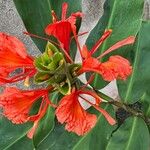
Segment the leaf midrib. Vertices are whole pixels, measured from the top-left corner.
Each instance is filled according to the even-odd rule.
[[[11,143],[6,147],[2,150],[6,150],[12,146],[17,142],[22,139],[22,138],[26,136],[27,132],[24,133],[24,134]]]
[[[141,38],[138,38],[137,41],[138,43],[136,47],[137,47],[137,50],[135,55],[135,59],[133,59],[137,61],[134,61],[132,74],[130,80],[130,82],[129,82],[126,94],[124,101],[126,103],[127,103],[129,96],[132,90],[133,85],[134,77],[136,74],[137,67],[138,61],[140,57],[139,53],[140,53],[139,45],[140,45],[139,41],[141,41],[139,39]],[[141,36],[141,32],[139,32],[139,37]],[[140,26],[141,28],[142,25],[142,21]]]
[[[132,139],[135,139],[133,138],[132,138],[134,134],[136,124],[137,120],[137,118],[135,117],[133,122],[130,136],[126,147],[125,150],[129,150],[129,149]]]

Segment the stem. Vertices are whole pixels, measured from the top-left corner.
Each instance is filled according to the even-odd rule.
[[[121,108],[128,112],[134,116],[140,117],[144,120],[149,124],[150,122],[149,123],[150,118],[146,117],[143,113],[143,112],[136,111],[136,110],[131,108],[131,107],[126,104],[122,103],[124,102],[117,101],[110,97],[99,91],[94,89],[94,90],[101,98],[105,99],[108,103],[113,105],[119,108]]]

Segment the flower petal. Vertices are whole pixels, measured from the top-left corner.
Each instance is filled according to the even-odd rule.
[[[88,58],[84,60],[83,61],[81,69],[77,72],[79,72],[79,74],[86,72],[89,72],[90,71],[99,73],[99,68],[101,63],[100,62],[98,59],[91,57]]]
[[[4,33],[0,32],[0,62],[1,62],[0,66],[7,67],[5,66],[10,67],[20,67],[24,65],[29,66],[33,65],[33,58],[31,58],[31,57],[27,55],[26,49],[23,43],[15,37],[13,36],[8,35]]]
[[[62,123],[66,123],[66,127],[65,125],[66,130],[74,132],[79,135],[83,135],[89,131],[90,131],[90,129],[94,127],[95,124],[97,119],[96,115],[87,113],[81,106],[78,100],[78,96],[76,92],[73,92],[73,93],[62,98],[58,107],[56,111],[56,115],[59,122]]]
[[[120,41],[116,43],[103,53],[97,58],[99,59],[111,52],[117,49],[126,45],[133,44],[135,41],[135,37],[133,36],[129,36],[129,37]]]
[[[23,58],[26,58],[27,56],[26,49],[23,43],[15,37],[13,36],[8,35],[4,33],[0,32],[0,50],[1,52],[3,48],[8,49],[13,53],[17,53],[19,55]]]
[[[0,96],[0,105],[3,109],[3,115],[13,122],[13,123],[17,124],[21,124],[27,122],[29,119],[29,112],[34,102],[40,98],[45,92],[46,91],[38,90],[26,91],[20,90],[14,87],[7,87],[4,91]]]
[[[63,45],[64,48],[68,53],[69,51],[71,36],[71,24],[67,21],[60,21],[58,22],[57,22],[53,24],[48,25],[45,30],[46,34],[51,35],[52,35],[58,39]]]
[[[126,59],[120,56],[116,55],[117,56],[111,56],[108,61],[101,64],[100,69],[100,73],[104,79],[104,80],[109,81],[111,81],[115,79],[121,79],[125,80],[132,72],[132,67],[130,65],[129,61]]]

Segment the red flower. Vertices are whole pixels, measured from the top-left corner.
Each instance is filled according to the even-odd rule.
[[[101,63],[100,70],[101,70],[100,73],[104,79],[105,80],[107,81],[111,81],[115,79],[120,79],[124,80],[130,75],[132,71],[132,67],[130,65],[129,61],[126,59],[120,56],[111,56],[107,62]]]
[[[75,90],[69,95],[67,95],[63,97],[59,104],[59,105],[56,110],[56,115],[59,122],[63,124],[64,123],[66,123],[66,127],[65,125],[66,130],[74,132],[79,135],[83,135],[89,131],[95,126],[97,119],[96,115],[92,114],[89,113],[84,110],[79,101],[81,99],[85,101],[93,106],[99,111],[103,114],[110,124],[115,124],[115,120],[104,110],[103,109],[98,107],[98,106],[101,101],[98,95],[90,91],[80,90]],[[85,98],[84,99],[84,95],[92,96],[94,98],[96,105]]]
[[[51,103],[48,99],[48,90],[46,89],[33,90],[29,91],[20,90],[14,87],[6,87],[6,88],[4,91],[0,96],[0,106],[2,107],[3,111],[3,115],[13,122],[12,123],[16,124],[20,124],[25,123],[29,121],[33,121],[34,122],[34,126],[33,127],[28,133],[28,137],[31,138],[32,138],[35,131],[38,125],[39,120],[43,117],[46,112],[49,103],[50,105]],[[41,96],[42,98],[42,100],[40,108],[38,113],[39,114],[30,116],[30,114],[29,113],[33,105]]]
[[[111,81],[115,79],[121,79],[125,80],[131,73],[132,72],[132,68],[128,60],[122,57],[117,55],[113,56],[110,57],[109,60],[103,63],[100,62],[100,59],[107,54],[125,45],[131,44],[134,43],[135,37],[131,36],[123,40],[118,42],[107,50],[97,58],[92,57],[92,54],[94,54],[98,48],[103,42],[111,33],[112,32],[111,30],[107,30],[104,34],[98,41],[93,48],[89,51],[88,50],[86,46],[83,47],[81,55],[82,57],[82,66],[78,73],[80,74],[86,72],[90,71],[95,72],[99,74],[107,81]]]
[[[23,43],[16,38],[17,37],[7,35],[7,34],[0,32],[0,69],[0,84],[10,83],[15,82],[19,80],[26,79],[24,78],[32,76],[34,75],[36,71],[34,65],[33,66],[33,61],[34,61],[32,57],[27,54],[26,49]],[[23,70],[22,73],[19,74],[13,77],[10,76],[10,74],[18,68],[20,68]]]
[[[69,49],[71,38],[71,33],[76,33],[76,27],[75,25],[77,16],[78,17],[82,17],[82,13],[80,12],[78,12],[71,14],[71,16],[67,18],[66,17],[68,5],[65,1],[65,3],[63,3],[62,8],[62,18],[59,22],[57,19],[57,17],[54,11],[52,11],[53,23],[48,25],[45,30],[46,34],[55,36],[65,50],[65,52],[66,50],[68,54],[69,53]]]

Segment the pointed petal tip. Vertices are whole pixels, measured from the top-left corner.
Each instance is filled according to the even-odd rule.
[[[134,36],[130,36],[128,37],[131,43],[131,44],[135,42],[136,37]]]
[[[63,8],[64,8],[68,7],[68,3],[67,2],[63,2],[62,7]]]
[[[115,125],[116,124],[116,120],[114,118],[110,117],[108,120],[108,121],[110,125]]]
[[[111,34],[113,30],[111,29],[106,29],[105,32],[110,32]]]
[[[34,138],[33,137],[33,133],[30,132],[30,130],[27,134],[27,137],[30,139]]]

